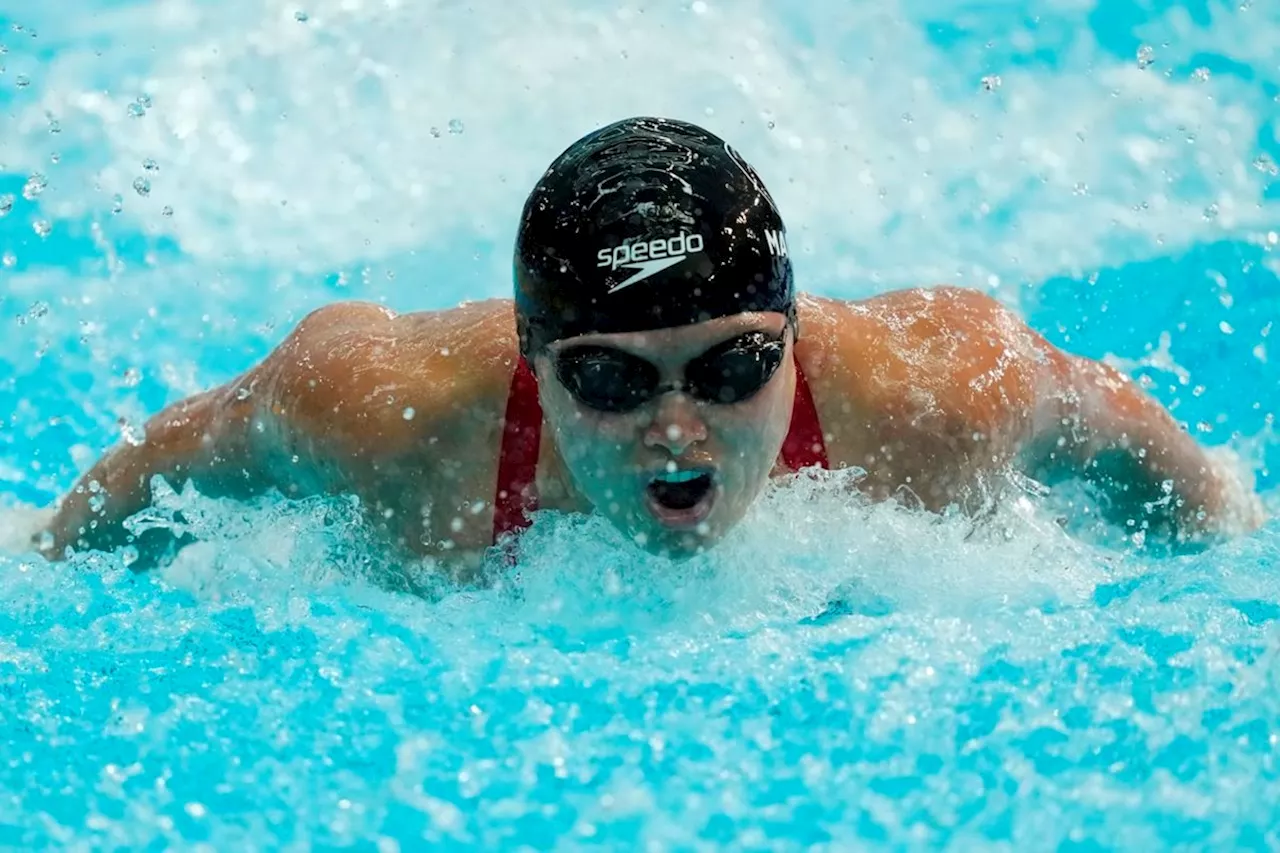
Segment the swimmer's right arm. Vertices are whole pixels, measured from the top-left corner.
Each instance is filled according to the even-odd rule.
[[[109,451],[84,475],[60,502],[53,517],[36,544],[49,559],[63,558],[69,550],[95,549],[110,550],[128,543],[131,539],[122,522],[152,502],[151,479],[159,474],[176,487],[190,479],[201,491],[220,492],[241,491],[253,482],[248,436],[254,406],[237,396],[238,381],[172,404],[147,422],[141,444],[122,443]]]
[[[159,474],[178,490],[189,480],[203,495],[248,497],[274,486],[288,486],[277,481],[273,438],[295,427],[289,415],[294,406],[282,406],[276,396],[294,394],[299,386],[310,388],[311,409],[327,410],[328,376],[337,376],[350,369],[329,345],[335,332],[387,314],[381,307],[346,302],[323,307],[309,314],[265,360],[242,376],[222,386],[172,404],[146,423],[142,443],[117,445],[88,470],[61,501],[47,527],[32,542],[49,560],[65,557],[68,548],[110,550],[130,543],[130,535],[122,523],[152,502],[152,479]]]

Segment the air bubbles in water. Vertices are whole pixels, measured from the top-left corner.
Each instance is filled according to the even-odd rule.
[[[151,158],[147,158],[142,162],[142,166],[145,171],[152,172],[159,171],[159,167],[156,161]]]
[[[47,179],[42,173],[34,173],[29,177],[24,186],[22,192],[24,198],[28,200],[33,200],[44,191],[47,186]]]
[[[429,130],[432,137],[437,138],[441,137],[441,132],[438,127],[432,126]]]
[[[1273,176],[1280,174],[1280,168],[1271,156],[1265,152],[1254,159],[1252,164],[1255,169],[1269,174]]]
[[[48,237],[52,230],[52,225],[49,220],[41,219],[35,221],[32,225],[34,232],[43,239]]]
[[[173,214],[173,210],[172,206],[166,205],[161,210],[162,216],[171,217]]]
[[[10,251],[6,251],[2,257],[0,257],[0,265],[6,268],[11,268],[16,266],[17,260],[16,256]]]
[[[1210,70],[1206,67],[1197,67],[1192,74],[1192,78],[1198,82],[1207,82],[1210,78]]]
[[[144,197],[149,195],[151,188],[150,181],[142,177],[137,177],[133,183],[133,187],[137,194]]]
[[[111,212],[114,214],[119,214],[123,209],[123,197],[118,193],[113,195]]]
[[[1219,213],[1219,206],[1215,203],[1211,203],[1203,210],[1203,219],[1210,220],[1216,219]]]
[[[15,85],[19,88],[25,88],[30,85],[30,79],[27,75],[19,74],[15,79]]]
[[[309,16],[307,12],[300,10],[294,12],[294,19],[299,22],[304,23],[309,20]]]
[[[7,215],[11,210],[16,199],[14,195],[10,194],[0,194],[0,217]]]
[[[463,124],[460,120],[455,118],[456,119],[450,119],[447,126],[450,134],[458,135],[463,133],[464,128]]]
[[[124,387],[131,388],[138,386],[141,381],[142,375],[140,370],[136,367],[128,367],[123,375],[121,383]]]
[[[1148,45],[1141,45],[1137,52],[1137,59],[1139,67],[1144,69],[1150,66],[1154,61],[1154,49]]]
[[[985,91],[991,92],[999,89],[1002,84],[1001,76],[992,74],[993,75],[987,75],[981,78],[981,84]]]

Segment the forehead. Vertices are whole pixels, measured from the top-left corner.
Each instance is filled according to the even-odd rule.
[[[746,312],[699,323],[668,328],[633,332],[600,334],[596,333],[580,335],[558,341],[548,346],[552,353],[577,345],[598,345],[614,347],[654,360],[685,360],[721,342],[751,331],[762,331],[773,334],[781,333],[786,325],[786,316],[779,312]]]

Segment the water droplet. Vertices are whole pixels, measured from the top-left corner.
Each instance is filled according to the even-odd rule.
[[[0,195],[0,217],[7,215],[11,210],[16,199],[14,195],[10,194]]]
[[[901,117],[902,121],[909,124],[913,122],[913,118],[912,114],[908,112],[904,112]]]
[[[173,209],[170,205],[165,205],[161,212],[163,216],[170,217],[173,215]]]
[[[112,207],[111,212],[114,214],[119,214],[123,209],[123,197],[118,193],[113,195],[112,200]]]
[[[137,193],[139,195],[144,197],[149,195],[151,188],[150,181],[142,177],[137,177],[133,183],[133,187]]]
[[[15,85],[19,88],[25,88],[30,85],[30,77],[24,74],[19,74],[15,79]]]
[[[135,101],[129,104],[127,110],[129,116],[137,118],[145,115],[145,108]]]
[[[31,305],[27,312],[26,316],[32,319],[39,319],[47,315],[49,311],[49,305],[43,301],[37,301]]]
[[[49,121],[49,132],[52,134],[59,134],[61,131],[60,122],[54,118]]]
[[[25,184],[22,191],[23,197],[28,200],[33,200],[43,192],[47,186],[47,179],[42,173],[33,173],[28,179]]]
[[[123,375],[122,384],[124,387],[133,388],[140,384],[142,376],[141,371],[136,367],[128,367]]]
[[[464,127],[462,122],[456,118],[454,119],[450,119],[447,126],[450,134],[458,135],[463,133]]]
[[[1154,61],[1154,49],[1148,45],[1141,45],[1137,52],[1137,59],[1139,67],[1144,69],[1150,66]]]
[[[294,17],[296,21],[304,23],[309,20],[309,16],[307,12],[299,10],[294,13]]]
[[[55,165],[59,163],[61,158],[59,152],[52,152],[50,155],[50,163]]]
[[[767,128],[771,130],[775,129],[776,126],[774,121],[768,121],[767,124]]]
[[[6,251],[2,257],[0,257],[0,263],[6,268],[11,268],[16,266],[17,260],[16,256],[10,251]]]
[[[1219,208],[1216,203],[1212,203],[1206,207],[1203,212],[1203,218],[1207,220],[1213,220],[1219,215]]]
[[[1206,67],[1197,67],[1192,74],[1192,78],[1198,82],[1207,82],[1210,78],[1210,70]]]
[[[413,420],[416,414],[414,407],[406,407],[403,411],[402,415],[405,421],[409,421]]]
[[[1082,196],[1088,194],[1088,185],[1084,182],[1077,182],[1074,187],[1073,194],[1078,196]]]
[[[155,172],[159,170],[159,166],[155,160],[147,157],[142,163],[142,166],[145,171]]]
[[[1002,84],[1001,76],[992,74],[994,75],[987,75],[981,78],[981,83],[984,89],[989,92],[997,90]]]
[[[431,136],[437,138],[441,137],[441,132],[438,127],[432,126],[429,130]]]
[[[42,219],[34,222],[32,226],[35,233],[43,239],[48,237],[52,230],[52,224],[47,220]]]
[[[235,395],[237,400],[242,401],[251,396],[251,389],[245,386],[240,386],[237,390]]]
[[[1234,329],[1226,320],[1220,321],[1219,326],[1220,331],[1225,335],[1230,335],[1234,333]]]
[[[152,105],[152,101],[149,95],[143,94],[138,97],[137,102],[145,109],[149,109]]]
[[[1266,152],[1254,159],[1252,165],[1258,170],[1273,175],[1280,174],[1280,168],[1274,160]]]
[[[132,446],[141,446],[145,441],[145,431],[143,427],[136,426],[123,417],[117,421],[121,435],[125,442]]]

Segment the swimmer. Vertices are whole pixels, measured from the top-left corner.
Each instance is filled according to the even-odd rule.
[[[991,297],[956,287],[902,290],[853,302],[796,294],[784,221],[756,171],[725,141],[697,125],[645,116],[612,123],[576,141],[541,175],[523,207],[514,252],[514,298],[470,303],[449,310],[398,314],[378,305],[347,301],[314,310],[261,362],[226,384],[169,406],[146,424],[144,442],[118,445],[93,466],[61,501],[41,540],[53,560],[83,549],[112,549],[133,541],[122,522],[149,504],[157,474],[179,489],[188,480],[205,495],[248,497],[274,489],[288,497],[353,494],[388,541],[455,566],[469,564],[528,525],[534,509],[600,513],[648,551],[681,558],[710,547],[740,521],[771,478],[809,467],[865,469],[858,486],[875,501],[907,496],[930,511],[956,506],[974,514],[1002,472],[1017,471],[1047,483],[1074,476],[1101,486],[1111,519],[1167,533],[1173,543],[1201,543],[1258,526],[1260,518],[1240,509],[1239,487],[1156,400],[1111,367],[1058,350]]]

